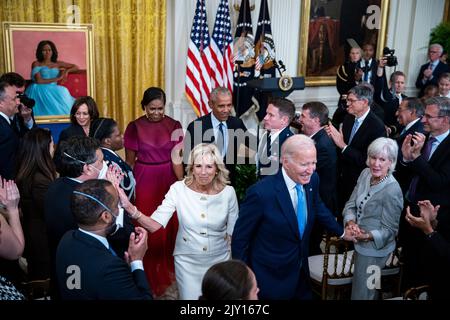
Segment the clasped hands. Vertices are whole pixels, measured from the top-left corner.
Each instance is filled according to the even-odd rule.
[[[345,227],[345,230],[344,239],[348,241],[352,241],[356,243],[360,241],[365,242],[370,241],[373,239],[370,233],[362,229],[353,221],[348,221]]]

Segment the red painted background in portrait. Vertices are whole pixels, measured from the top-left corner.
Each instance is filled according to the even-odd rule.
[[[86,44],[86,38],[87,36],[85,32],[75,31],[65,32],[67,31],[26,31],[14,30],[12,33],[12,37],[14,60],[14,70],[26,79],[30,79],[32,62],[36,60],[35,54],[38,43],[43,40],[49,40],[54,43],[58,51],[58,60],[70,63],[76,64],[80,70],[86,70],[87,53]]]

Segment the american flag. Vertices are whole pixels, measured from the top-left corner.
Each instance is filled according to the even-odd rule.
[[[187,54],[185,93],[195,112],[199,116],[209,113],[210,109],[208,105],[209,95],[211,91],[211,65],[213,65],[210,46],[210,39],[206,13],[205,0],[197,0],[197,4],[190,36],[190,41]]]
[[[211,54],[213,59],[212,72],[213,87],[221,86],[226,87],[232,92],[233,86],[233,68],[234,64],[232,60],[233,52],[233,39],[231,33],[231,24],[228,0],[221,0],[216,14],[216,18],[212,37],[211,48]]]

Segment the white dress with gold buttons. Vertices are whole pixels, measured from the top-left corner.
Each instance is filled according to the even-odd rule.
[[[171,186],[162,203],[150,217],[165,227],[176,210],[179,224],[174,253],[176,279],[180,295],[180,299],[184,300],[188,299],[197,300],[201,293],[201,283],[204,275],[210,266],[216,263],[230,259],[230,246],[227,240],[227,234],[231,237],[238,214],[238,206],[236,194],[233,187],[227,185],[220,193],[213,195],[208,195],[196,192],[185,185],[184,181],[177,181]]]

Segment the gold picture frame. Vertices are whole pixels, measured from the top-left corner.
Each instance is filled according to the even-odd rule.
[[[5,67],[7,72],[16,72],[20,74],[30,83],[31,81],[31,63],[36,60],[36,52],[37,44],[42,40],[49,40],[54,43],[58,51],[58,60],[76,64],[80,69],[77,71],[69,74],[68,79],[64,84],[57,83],[66,87],[70,94],[74,98],[84,95],[95,96],[95,91],[94,87],[95,81],[94,67],[93,24],[71,24],[49,23],[33,23],[3,22]],[[52,114],[50,110],[48,115],[35,116],[37,123],[66,123],[70,121],[69,117],[70,107],[66,114]]]
[[[298,75],[305,77],[305,86],[327,86],[336,84],[336,69],[345,62],[343,45],[339,37],[340,24],[341,20],[326,15],[326,5],[333,6],[334,11],[340,13],[344,4],[344,0],[329,1],[319,0],[302,0],[300,43],[300,47],[298,61]],[[371,38],[376,38],[376,44],[375,57],[381,56],[386,40],[387,25],[389,5],[389,0],[366,0],[367,4],[378,6],[380,16],[379,24],[380,28],[369,32],[358,26],[363,31]],[[324,50],[330,53],[329,59],[324,58]],[[362,46],[362,42],[358,45]]]

